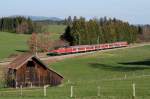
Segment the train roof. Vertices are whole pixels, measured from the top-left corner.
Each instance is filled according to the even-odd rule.
[[[71,46],[68,48],[75,48],[86,47],[91,47],[91,45],[79,45],[77,46]]]
[[[86,47],[97,46],[101,45],[110,44],[123,43],[128,43],[126,42],[125,42],[121,41],[123,42],[119,42],[109,43],[101,44],[89,45],[83,45],[71,46],[66,47],[68,48],[81,48]]]

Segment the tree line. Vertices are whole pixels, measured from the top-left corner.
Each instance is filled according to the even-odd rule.
[[[37,24],[30,19],[31,18],[26,18],[21,16],[18,16],[14,17],[6,17],[0,18],[0,31],[9,32],[15,33],[19,33],[32,34],[30,33],[35,32],[39,31],[38,32],[42,31],[42,27],[38,24]]]
[[[87,20],[83,17],[77,18],[76,15],[73,19],[70,17],[68,17],[67,27],[64,33],[61,37],[61,39],[68,41],[70,44],[71,45],[78,45],[93,44],[108,43],[120,41],[126,41],[130,43],[132,43],[136,41],[137,40],[137,36],[139,33],[139,29],[137,26],[131,25],[127,22],[124,22],[120,20],[113,18],[113,19],[105,17],[103,18],[98,19],[94,18],[94,19]]]

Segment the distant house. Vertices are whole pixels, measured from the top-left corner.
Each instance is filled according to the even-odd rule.
[[[48,84],[52,86],[56,86],[62,83],[63,78],[64,80],[63,76],[62,76],[53,70],[48,68],[40,59],[33,55],[28,53],[21,55],[17,57],[14,61],[11,62],[8,67],[7,78],[7,85],[10,87],[20,87],[21,85],[25,87],[32,86],[43,86]]]

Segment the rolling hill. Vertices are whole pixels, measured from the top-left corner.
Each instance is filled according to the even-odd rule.
[[[0,60],[9,56],[12,54],[14,54],[18,52],[26,51],[28,49],[27,44],[27,40],[29,37],[29,35],[19,34],[10,33],[6,32],[0,32],[0,47],[1,45],[0,50]]]
[[[15,54],[19,52],[23,52],[28,50],[27,44],[27,40],[30,36],[31,35],[19,34],[12,33],[6,32],[0,32],[0,60],[4,60],[3,59],[8,57],[13,54]],[[47,29],[48,30],[46,31],[51,33],[51,37],[49,37],[53,40],[55,40],[59,39],[60,35],[64,32],[66,26],[64,25],[49,25]]]
[[[74,58],[66,59],[60,62],[52,63],[49,67],[56,70],[56,71],[61,73],[65,79],[62,85],[57,87],[48,87],[47,92],[47,96],[43,98],[43,88],[23,88],[23,96],[20,96],[21,99],[47,99],[45,98],[54,99],[75,99],[73,98],[81,99],[133,99],[132,96],[132,84],[135,83],[136,85],[136,99],[150,99],[150,83],[149,85],[150,79],[150,56],[149,49],[150,51],[150,46],[145,46],[141,47],[126,49],[121,49],[104,52],[97,52],[84,56],[82,56]],[[1,98],[10,99],[17,99],[20,94],[20,89],[0,88],[1,94]],[[72,98],[70,98],[70,86],[74,86],[73,91],[74,93]],[[97,96],[98,92],[98,86],[100,89],[100,96]]]

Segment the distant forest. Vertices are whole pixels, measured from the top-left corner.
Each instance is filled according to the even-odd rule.
[[[6,17],[0,18],[0,31],[8,32],[17,33],[31,34],[33,32],[41,32],[42,30],[42,25],[32,21],[30,18],[26,18],[21,16],[16,16],[18,17]]]
[[[0,18],[0,31],[16,33],[19,33],[30,34],[34,32],[37,33],[44,33],[45,31],[45,27],[49,25],[66,25],[66,29],[63,34],[64,35],[61,35],[60,39],[69,42],[70,45],[77,45],[92,44],[107,43],[119,41],[127,41],[130,43],[137,42],[150,41],[150,25],[132,25],[127,22],[124,22],[115,18],[111,19],[111,18],[104,17],[99,19],[94,18],[89,20],[87,20],[83,17],[77,18],[76,16],[73,18],[70,16],[67,18],[63,20],[47,20],[33,21],[29,18],[26,18],[21,16],[17,16],[15,17],[6,17]]]
[[[27,19],[23,17],[3,17],[5,18],[1,18],[0,21],[0,31],[10,32],[17,33],[29,33],[33,31],[33,24],[31,20],[29,19]]]
[[[39,33],[45,32],[46,31],[45,28],[46,26],[51,25],[64,25],[68,24],[66,22],[68,21],[64,20],[39,20],[33,21],[29,18],[28,18],[21,16],[17,16],[13,17],[6,17],[0,18],[0,31],[8,32],[17,33],[30,34],[34,32]]]

